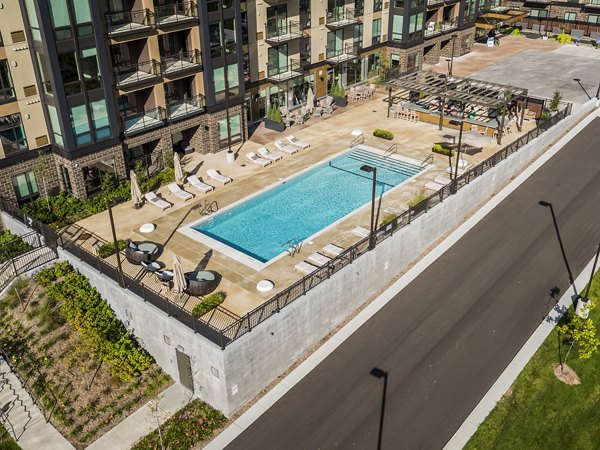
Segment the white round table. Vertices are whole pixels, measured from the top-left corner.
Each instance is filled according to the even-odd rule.
[[[363,130],[359,129],[355,129],[351,131],[351,135],[357,137],[362,135],[363,134]]]
[[[139,231],[142,233],[149,233],[155,230],[156,227],[157,226],[152,223],[146,223],[141,226],[140,225]]]
[[[268,292],[274,288],[274,284],[272,281],[268,280],[262,280],[257,283],[256,289],[260,292]]]

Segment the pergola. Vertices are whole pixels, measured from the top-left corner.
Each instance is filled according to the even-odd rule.
[[[390,96],[388,100],[390,107],[392,102],[391,91],[400,89],[412,92],[417,92],[421,95],[436,97],[440,100],[440,124],[442,123],[443,117],[444,104],[450,100],[462,104],[463,119],[464,121],[464,112],[467,106],[477,106],[490,109],[495,109],[502,114],[498,131],[498,141],[500,145],[504,126],[507,104],[514,101],[521,102],[522,106],[520,118],[516,122],[519,132],[523,124],[525,105],[528,95],[527,89],[485,81],[442,74],[430,71],[420,71],[407,74],[391,80],[387,84]]]

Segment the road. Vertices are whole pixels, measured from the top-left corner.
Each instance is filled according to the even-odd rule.
[[[421,274],[229,445],[227,449],[287,450],[292,449],[376,449],[383,382],[369,374],[372,368],[378,367],[389,372],[382,449],[439,449],[447,442],[555,303],[549,292],[556,285],[562,294],[570,284],[549,209],[538,205],[541,199],[553,204],[570,267],[575,278],[594,255],[600,236],[598,205],[600,189],[600,117],[596,119]]]

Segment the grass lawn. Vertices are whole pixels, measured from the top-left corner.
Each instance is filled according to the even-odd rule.
[[[600,448],[600,366],[600,350],[587,360],[578,359],[576,348],[571,351],[567,363],[577,373],[581,380],[581,385],[569,386],[558,380],[553,373],[553,368],[558,362],[558,337],[555,329],[549,336],[502,399],[497,405],[465,447],[465,449],[596,449]],[[597,306],[600,299],[600,275],[596,275],[590,294],[590,298]],[[600,307],[596,307],[590,314],[598,328],[600,328]],[[563,345],[563,357],[567,349]]]
[[[14,440],[12,436],[1,423],[0,425],[0,450],[21,450],[21,448]]]

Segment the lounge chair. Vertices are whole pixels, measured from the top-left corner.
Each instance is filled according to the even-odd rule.
[[[172,205],[168,202],[160,198],[152,191],[150,191],[144,195],[146,201],[151,204],[159,208],[163,211],[166,209],[171,207]]]
[[[219,173],[214,169],[208,169],[207,172],[207,177],[211,179],[220,182],[224,185],[228,183],[232,182],[232,178],[226,176]]]
[[[449,184],[453,181],[451,179],[443,176],[436,176],[433,181],[440,184],[445,185]]]
[[[399,209],[392,207],[387,207],[384,209],[384,213],[389,214],[396,215],[396,216],[400,215],[403,211]]]
[[[278,140],[274,142],[276,149],[285,153],[292,154],[293,154],[299,151],[300,150],[296,147],[291,145],[285,145],[282,141]]]
[[[323,247],[323,252],[327,254],[331,255],[335,257],[339,256],[344,250],[344,248],[338,246],[330,243]]]
[[[303,273],[307,275],[313,272],[319,268],[313,265],[303,261],[294,266],[294,270]]]
[[[438,191],[444,188],[446,186],[432,181],[431,181],[426,183],[425,184],[425,188],[429,190],[436,191]]]
[[[171,194],[172,194],[186,201],[190,199],[194,198],[194,194],[188,192],[182,189],[174,182],[167,185],[168,188]]]
[[[262,167],[266,167],[268,165],[272,163],[272,161],[258,156],[253,152],[250,152],[246,154],[247,162],[258,165]]]
[[[448,167],[447,169],[446,167],[446,172],[450,174],[454,174],[455,170],[454,169],[456,168],[452,167],[453,168]],[[461,176],[465,173],[465,170],[459,168],[456,175]]]
[[[310,147],[310,144],[307,143],[299,139],[292,135],[291,135],[287,137],[288,142],[292,145],[300,148],[303,149]]]
[[[312,254],[306,260],[313,265],[322,266],[326,264],[332,260],[328,257],[320,253],[316,252]]]
[[[210,191],[214,190],[214,187],[203,182],[199,179],[198,179],[196,175],[188,175],[187,179],[191,186],[201,192],[206,193],[210,192]]]
[[[269,150],[264,147],[259,147],[257,150],[258,154],[262,157],[269,160],[273,161],[277,161],[283,158],[282,156],[269,151]]]
[[[352,230],[352,233],[356,235],[365,238],[363,237],[368,237],[370,234],[370,230],[365,228],[361,226],[358,226]]]

